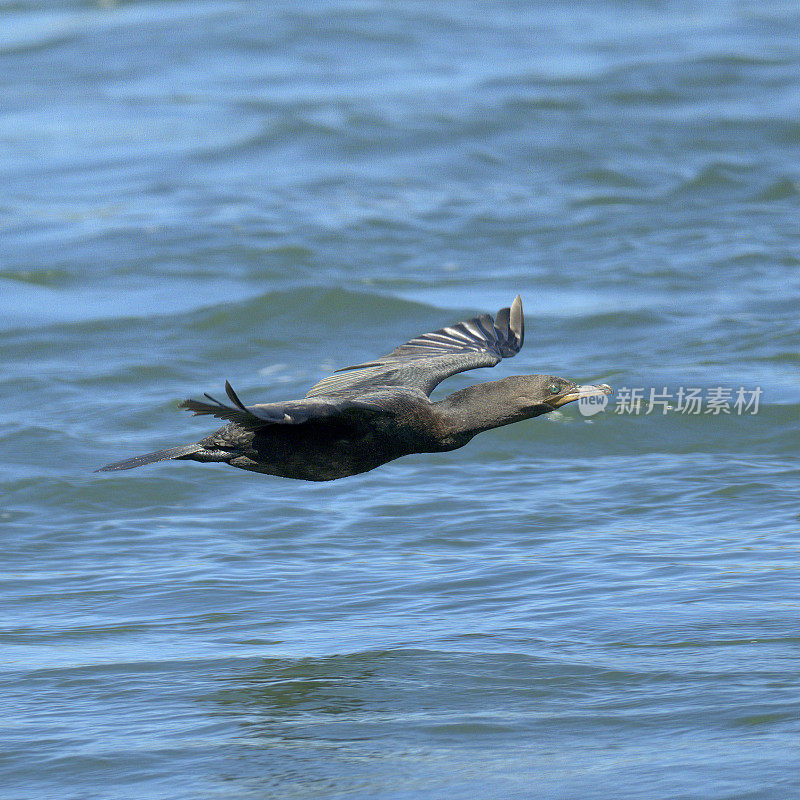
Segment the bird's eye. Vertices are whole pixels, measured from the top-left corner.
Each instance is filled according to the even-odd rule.
[[[556,383],[553,383],[549,385],[548,390],[552,395],[558,394],[561,390],[561,389],[560,385]]]

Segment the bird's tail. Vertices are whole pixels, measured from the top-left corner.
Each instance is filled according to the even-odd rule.
[[[179,458],[194,453],[203,449],[202,445],[198,443],[194,443],[189,445],[179,446],[145,454],[128,459],[108,464],[94,471],[96,472],[105,471],[114,471],[131,469],[144,465],[161,461]]]

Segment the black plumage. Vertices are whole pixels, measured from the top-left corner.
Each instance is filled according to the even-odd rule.
[[[500,310],[494,320],[487,314],[416,337],[377,360],[340,369],[313,386],[303,399],[246,406],[226,381],[230,406],[206,394],[206,400],[186,400],[180,405],[198,415],[208,415],[227,420],[228,424],[196,443],[144,455],[106,465],[97,471],[117,471],[170,459],[217,462],[261,473],[310,480],[331,480],[367,471],[407,454],[453,450],[467,444],[478,432],[542,415],[583,396],[611,393],[609,386],[579,386],[569,380],[549,375],[516,376],[468,387],[435,402],[428,396],[441,381],[459,372],[494,365],[518,352],[524,341],[524,323],[521,299],[518,295],[510,307]]]

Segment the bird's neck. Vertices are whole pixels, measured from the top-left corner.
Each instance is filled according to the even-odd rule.
[[[461,446],[480,432],[521,421],[536,414],[526,413],[510,405],[508,395],[498,381],[470,386],[455,392],[432,404],[438,419],[443,438],[447,441],[452,440],[455,447]]]

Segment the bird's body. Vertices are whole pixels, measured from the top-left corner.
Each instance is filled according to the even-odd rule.
[[[358,474],[405,455],[452,450],[461,447],[482,431],[538,416],[582,396],[610,393],[609,386],[579,386],[564,379],[546,375],[518,376],[468,387],[437,401],[430,401],[429,394],[442,379],[468,369],[493,365],[519,351],[525,334],[519,296],[510,307],[500,311],[495,320],[486,315],[415,338],[381,359],[341,370],[315,384],[304,399],[245,406],[228,383],[226,389],[232,405],[225,405],[207,395],[209,401],[186,400],[181,406],[201,415],[210,414],[230,422],[199,442],[109,464],[102,471],[121,470],[170,459],[223,463],[243,469],[283,477],[322,481]]]
[[[333,419],[310,420],[301,425],[271,425],[252,430],[231,422],[199,443],[204,449],[185,457],[200,461],[223,462],[243,469],[277,476],[319,481],[330,480],[368,471],[388,461],[416,452],[430,452],[441,449],[434,434],[435,416],[430,401],[416,397],[411,393],[378,394],[374,399],[385,404],[379,412],[368,409],[345,412]]]

